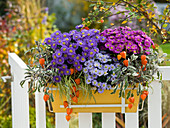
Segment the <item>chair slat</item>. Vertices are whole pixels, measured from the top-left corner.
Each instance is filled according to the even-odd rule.
[[[139,128],[139,124],[138,115],[138,111],[135,113],[125,113],[125,128]]]
[[[92,113],[79,113],[79,128],[92,128]]]
[[[102,113],[102,128],[115,128],[115,122],[116,124],[115,117],[115,113]]]
[[[57,128],[69,128],[69,122],[67,122],[66,118],[65,120],[66,113],[55,113],[55,121],[56,125],[55,123],[56,127]]]

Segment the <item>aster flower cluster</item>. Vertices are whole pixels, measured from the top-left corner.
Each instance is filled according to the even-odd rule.
[[[59,31],[54,32],[49,38],[46,38],[43,44],[45,44],[51,47],[53,50],[52,58],[51,63],[51,67],[55,69],[59,69],[59,74],[58,76],[54,76],[54,79],[52,79],[56,82],[60,82],[61,80],[61,76],[66,75],[70,75],[70,68],[74,68],[78,71],[81,71],[82,69],[83,63],[89,59],[93,58],[95,54],[99,52],[99,50],[97,47],[98,43],[102,41],[103,38],[99,35],[99,30],[93,29],[88,30],[84,29],[80,30],[82,31],[74,30],[73,30],[68,33],[62,33]],[[79,29],[83,27],[83,25],[80,25],[76,26],[76,29]]]
[[[86,75],[86,83],[91,85],[97,87],[99,93],[103,93],[105,89],[111,89],[111,81],[115,80],[117,76],[113,70],[116,68],[121,66],[117,59],[116,58],[112,58],[108,55],[106,53],[102,54],[103,53],[98,53],[94,59],[91,59],[87,61],[84,63],[85,67],[84,69],[83,67],[83,71]]]
[[[127,51],[127,53],[131,53],[138,54],[142,52],[143,51],[147,56],[150,52],[148,51],[151,49],[149,49],[151,45],[155,45],[154,44],[150,37],[147,36],[143,31],[139,30],[131,30],[131,28],[127,27],[118,27],[120,28],[111,29],[107,29],[100,33],[101,36],[105,36],[106,37],[106,41],[101,42],[100,45],[100,50],[105,50],[107,49],[113,53],[119,53],[123,51]]]

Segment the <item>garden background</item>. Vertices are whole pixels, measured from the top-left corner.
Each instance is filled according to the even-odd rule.
[[[31,56],[32,55],[28,53],[26,57],[24,53],[29,49],[34,46],[35,40],[42,40],[47,37],[53,32],[59,29],[60,31],[65,32],[69,31],[82,22],[82,18],[87,16],[89,7],[89,2],[82,0],[20,0],[1,0],[0,3],[0,77],[5,76],[10,76],[10,68],[8,62],[8,52],[14,52],[20,56],[26,63]],[[0,78],[0,128],[8,128],[12,127],[11,106],[11,98],[10,81],[4,83]],[[164,128],[170,126],[170,97],[170,88],[169,83],[167,80],[162,88],[162,95],[163,119],[162,117]],[[35,105],[34,94],[30,94],[30,122],[31,128],[35,128]],[[166,60],[170,59],[170,43],[162,44],[158,43],[161,41],[158,39],[154,39],[160,48],[160,52],[166,52],[167,54]],[[166,0],[155,0],[156,4],[155,5],[159,8],[154,10],[154,13],[163,13],[163,9],[165,8],[168,3]],[[145,108],[140,114],[140,127],[146,128],[147,120],[147,104],[145,104]],[[53,113],[49,113],[47,109],[47,128],[54,128],[55,118]],[[101,114],[93,114],[94,128],[101,128]],[[145,27],[145,24],[140,24],[136,21],[135,24],[127,23],[127,25],[136,29],[140,29],[141,27]],[[117,127],[121,128],[124,121],[123,114],[117,114],[117,117],[121,120],[117,122]],[[75,125],[78,123],[77,114],[74,114],[74,118],[70,121],[72,127],[75,128]],[[119,25],[117,19],[119,17],[112,17],[108,19],[108,22],[114,22],[118,27]],[[104,24],[98,24],[94,26],[97,28],[104,27]],[[166,61],[161,65],[166,65],[170,66],[170,62]],[[105,0],[114,2],[116,0]],[[117,10],[121,10],[123,8],[117,8]],[[170,24],[167,28],[167,30],[170,26]]]

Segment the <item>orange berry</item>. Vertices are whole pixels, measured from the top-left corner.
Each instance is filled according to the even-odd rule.
[[[141,94],[141,96],[140,96],[142,100],[145,100],[147,96],[145,95],[147,94]]]
[[[128,67],[128,60],[124,60],[123,62],[126,67]]]
[[[120,55],[121,54],[117,55],[117,59],[119,60],[123,57]]]
[[[142,65],[146,65],[147,64],[147,60],[145,59],[146,60],[142,60]]]
[[[86,18],[82,18],[82,21],[86,20],[84,19]]]
[[[76,78],[78,79],[75,79],[76,84],[79,85],[80,83],[80,78]]]
[[[80,90],[76,91],[76,97],[79,97],[79,91]]]
[[[134,97],[130,97],[129,100],[131,103],[134,103]]]
[[[40,65],[44,65],[45,61],[45,59],[44,58],[40,58],[39,61]]]
[[[152,48],[155,49],[156,48],[155,45],[152,45]]]
[[[146,59],[146,55],[142,55],[141,58],[142,61]]]
[[[43,98],[45,102],[49,99],[49,95],[45,94]]]
[[[75,96],[72,98],[73,102],[78,103],[78,98]]]
[[[71,108],[67,108],[66,111],[69,116],[72,112],[72,109]]]
[[[70,69],[71,75],[74,73],[74,69],[72,68]]]
[[[123,57],[122,58],[126,59],[126,53],[127,52],[123,51],[119,54]]]
[[[68,122],[71,118],[71,116],[70,115],[66,115],[66,119]]]
[[[146,71],[146,65],[143,70],[144,71]]]
[[[146,90],[145,89],[142,93],[146,95],[147,97],[149,93],[147,90]]]
[[[68,102],[66,101],[63,102],[64,108],[68,107]]]
[[[133,106],[133,104],[128,104],[128,108],[131,109]]]

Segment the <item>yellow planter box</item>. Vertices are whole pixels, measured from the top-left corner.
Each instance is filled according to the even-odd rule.
[[[98,92],[94,94],[94,91],[96,90],[92,90],[92,91],[94,98],[92,96],[91,99],[87,98],[85,99],[82,92],[80,90],[80,95],[78,99],[79,100],[77,104],[73,103],[71,106],[72,109],[73,107],[73,112],[83,113],[100,112],[111,113],[115,112],[120,113],[133,113],[137,111],[137,109],[139,101],[139,96],[137,96],[137,90],[133,90],[135,101],[133,104],[133,107],[130,109],[128,108],[129,100],[125,98],[119,98],[119,90],[114,94],[109,94],[113,91],[111,90],[105,90],[102,94],[98,93]],[[54,101],[55,102],[51,102],[52,106],[51,110],[56,113],[61,113],[66,112],[66,110],[63,105],[63,101],[67,100],[65,96],[61,97],[63,98],[62,100],[57,89],[56,91],[55,89],[51,91],[53,93]],[[126,95],[129,90],[126,90],[125,93],[125,97]],[[95,101],[94,99],[95,97]]]

